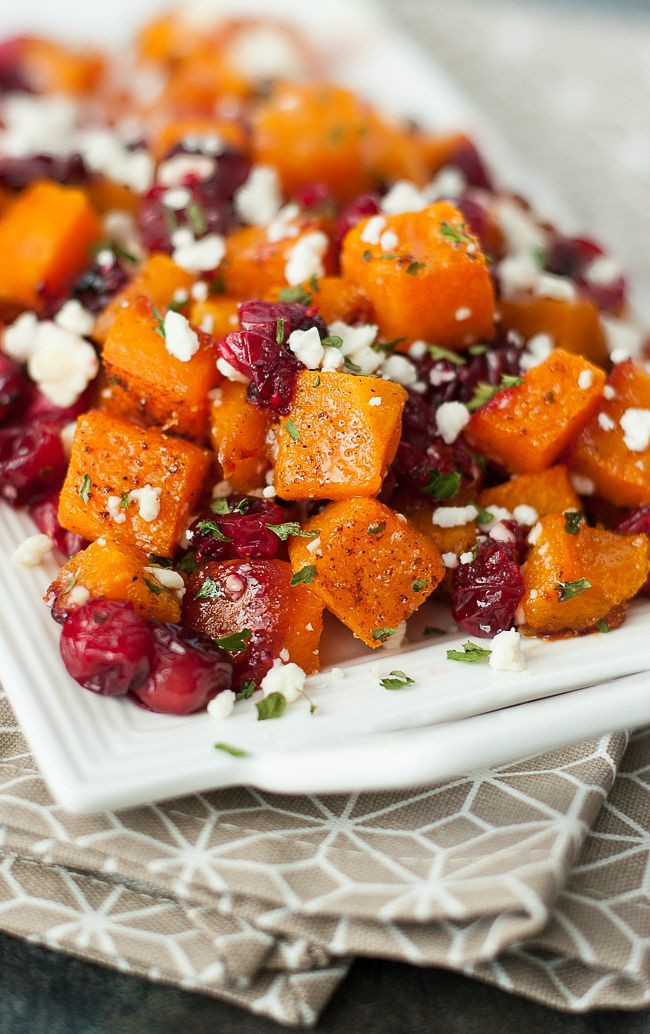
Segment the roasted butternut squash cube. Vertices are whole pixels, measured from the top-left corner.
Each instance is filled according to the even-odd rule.
[[[274,559],[210,562],[201,566],[189,581],[183,604],[183,623],[216,640],[247,629],[251,634],[245,642],[245,649],[233,657],[239,683],[248,677],[258,683],[271,666],[274,659],[282,657],[296,663],[308,674],[319,671],[319,646],[322,629],[323,602],[304,585],[291,586],[292,570],[286,561]]]
[[[209,391],[223,379],[216,368],[216,341],[204,332],[189,327],[186,321],[180,327],[195,338],[199,349],[185,362],[169,351],[168,342],[158,314],[154,310],[149,300],[143,297],[134,299],[119,311],[104,345],[103,360],[107,388],[102,393],[102,408],[110,412],[139,422],[146,426],[154,425],[199,442],[205,441],[208,431]],[[183,320],[179,313],[177,321]]]
[[[134,546],[100,538],[73,556],[61,569],[57,577],[50,586],[46,599],[52,599],[52,612],[55,617],[64,619],[70,611],[82,604],[79,589],[86,590],[91,599],[102,597],[113,600],[129,600],[136,611],[146,616],[165,622],[178,623],[180,619],[181,584],[178,591],[163,584],[169,580],[169,569],[158,569],[151,557],[142,550]]]
[[[97,51],[85,49],[76,50],[40,37],[27,37],[20,40],[21,48],[20,61],[26,78],[38,93],[67,93],[75,95],[85,94],[95,86],[103,70],[104,62],[101,54]]]
[[[362,221],[345,236],[340,260],[344,277],[358,284],[373,305],[381,333],[387,339],[401,338],[422,339],[460,350],[480,338],[489,340],[493,333],[494,301],[492,286],[485,258],[476,239],[469,230],[460,211],[448,202],[440,201],[421,211],[386,217],[370,226],[370,220]]]
[[[292,222],[296,233],[270,239],[268,227],[247,226],[235,231],[228,236],[226,243],[226,253],[223,265],[223,278],[227,294],[237,298],[267,297],[275,289],[286,288],[287,283],[296,283],[292,270],[292,259],[296,246],[312,251],[312,243],[317,253],[317,260],[314,266],[320,276],[333,270],[333,250],[322,221],[298,217]]]
[[[597,495],[618,506],[631,507],[650,503],[650,447],[647,430],[650,419],[650,376],[630,361],[615,365],[609,377],[607,394],[612,396],[603,398],[598,412],[594,414],[582,431],[574,445],[569,460],[570,467],[593,481]],[[640,436],[635,433],[635,425],[640,429]]]
[[[276,430],[279,446],[275,466],[275,485],[278,495],[285,499],[339,499],[357,495],[378,495],[386,472],[396,453],[401,433],[401,417],[408,393],[400,385],[377,378],[330,372],[303,371],[298,376],[294,400],[288,419],[281,421]]]
[[[369,300],[357,285],[338,276],[325,276],[311,280],[301,285],[306,297],[309,296],[311,305],[317,308],[319,314],[328,324],[338,320],[351,324],[373,322],[373,308]],[[277,300],[279,292],[282,288],[278,287],[270,292],[270,300]]]
[[[605,380],[604,372],[580,357],[557,349],[543,362],[529,371],[519,385],[502,390],[473,414],[465,432],[469,443],[484,455],[502,464],[507,470],[517,473],[537,473],[552,465],[570,444],[598,407]]]
[[[572,301],[539,297],[512,300],[500,300],[499,305],[502,330],[515,330],[527,341],[539,333],[547,334],[552,340],[554,347],[582,356],[597,365],[607,365],[608,353],[606,340],[598,309],[588,298],[578,297]]]
[[[235,150],[244,153],[248,150],[248,139],[241,123],[212,117],[184,117],[167,121],[155,128],[150,144],[153,155],[158,161],[162,161],[183,138],[190,137],[197,139],[219,139]]]
[[[548,469],[535,474],[517,476],[501,484],[484,490],[479,496],[479,502],[482,507],[494,505],[505,508],[512,512],[516,507],[524,505],[532,507],[540,517],[553,513],[560,514],[568,510],[580,511],[582,507],[580,500],[571,483],[567,467],[561,463]]]
[[[447,528],[441,527],[433,523],[432,518],[435,506],[430,505],[406,511],[409,521],[434,544],[440,554],[445,566],[444,576],[438,587],[438,593],[450,594],[453,588],[454,572],[463,553],[471,552],[476,544],[479,530],[475,521]]]
[[[143,429],[130,422],[103,412],[91,410],[78,419],[67,475],[60,495],[59,518],[61,525],[91,541],[103,535],[166,557],[171,556],[205,487],[210,469],[210,458],[207,452],[186,441],[168,436],[155,428]]]
[[[217,339],[221,338],[235,330],[239,329],[238,302],[234,299],[221,295],[208,297],[204,300],[196,300],[191,303],[189,319],[192,324]]]
[[[306,572],[310,590],[366,645],[376,648],[386,642],[402,622],[408,619],[433,591],[443,577],[444,567],[438,551],[431,541],[417,530],[406,518],[374,499],[356,498],[329,504],[303,525],[303,530],[319,532],[317,539],[295,538],[290,541],[289,552],[294,572]]]
[[[534,543],[523,569],[525,593],[521,606],[525,630],[537,635],[577,634],[591,629],[610,615],[612,622],[620,623],[622,616],[619,609],[641,589],[646,580],[650,566],[650,539],[644,535],[625,535],[581,525],[577,533],[569,534],[562,515],[550,515],[542,518],[534,537]]]
[[[101,226],[84,192],[47,181],[41,181],[27,188],[4,210],[0,219],[0,302],[17,304],[38,310],[44,294],[55,295],[63,291],[70,280],[81,272],[89,262],[90,247],[100,238]]]
[[[101,344],[105,341],[118,314],[131,300],[139,296],[145,296],[159,312],[164,315],[177,292],[188,291],[193,281],[192,275],[172,261],[170,257],[163,253],[150,255],[135,275],[121,292],[116,295],[105,309],[98,315],[92,336]]]
[[[264,485],[264,476],[270,465],[266,457],[268,452],[267,437],[271,424],[270,416],[268,411],[247,401],[245,384],[225,381],[222,386],[213,393],[210,415],[212,445],[217,457],[224,480],[228,480],[235,491],[243,492]]]

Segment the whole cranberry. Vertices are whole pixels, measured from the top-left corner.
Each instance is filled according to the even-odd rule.
[[[340,246],[347,233],[362,220],[379,213],[380,209],[379,204],[380,200],[378,195],[370,193],[361,195],[345,206],[337,218],[334,237],[336,243]]]
[[[444,164],[457,168],[463,175],[468,185],[490,191],[493,189],[492,179],[484,162],[477,148],[469,139],[465,139],[459,145],[448,157]]]
[[[89,602],[71,614],[63,627],[60,644],[61,655],[68,673],[85,688],[100,695],[115,696],[124,695],[142,685],[147,678],[152,664],[154,648],[154,636],[147,620],[135,612],[128,601],[96,599]]]
[[[151,630],[154,643],[152,664],[148,676],[132,688],[138,699],[150,709],[157,712],[178,715],[188,714],[204,708],[210,700],[222,690],[230,688],[232,681],[232,664],[210,639],[192,630],[173,625],[151,622]]]
[[[24,59],[25,39],[18,37],[14,37],[0,43],[0,95],[7,93],[23,92],[30,93],[35,92],[28,78],[24,65]]]
[[[254,331],[265,334],[275,339],[278,337],[278,324],[282,330],[282,340],[285,344],[293,330],[308,330],[315,326],[323,338],[328,332],[324,321],[316,314],[315,310],[295,302],[271,302],[259,299],[253,299],[239,304],[239,317],[241,326],[244,331]]]
[[[272,408],[281,414],[289,411],[295,389],[296,379],[303,366],[282,342],[278,343],[274,337],[255,331],[236,331],[219,340],[217,348],[219,355],[250,380],[247,396],[250,401],[262,407]]]
[[[335,202],[332,194],[326,183],[316,181],[312,181],[301,186],[296,192],[293,199],[301,208],[311,212],[330,212],[335,210]]]
[[[87,545],[86,541],[82,536],[68,531],[61,526],[58,519],[59,491],[56,490],[28,504],[28,511],[31,518],[41,532],[48,535],[54,542],[56,547],[68,557],[72,556]]]
[[[480,638],[490,638],[500,631],[508,630],[513,626],[516,610],[524,594],[524,585],[516,555],[510,545],[489,538],[478,545],[475,559],[467,564],[462,564],[456,569],[452,594],[452,616],[463,631]]]
[[[24,505],[46,491],[59,487],[63,481],[67,465],[58,427],[52,423],[40,422],[28,426],[22,425],[0,429],[0,496],[13,505]]]
[[[91,384],[72,405],[63,408],[55,405],[34,385],[30,384],[30,392],[26,408],[21,417],[21,422],[27,425],[34,425],[44,423],[55,427],[59,430],[69,423],[73,421],[90,407],[93,389]]]
[[[591,238],[556,235],[551,244],[545,266],[552,272],[575,279],[582,292],[588,296],[599,309],[608,312],[618,312],[624,304],[626,292],[626,281],[622,274],[615,276],[607,283],[594,282],[589,275],[589,268],[594,261],[605,256],[603,248]]]
[[[254,497],[242,497],[238,500],[231,496],[231,512],[226,514],[206,513],[196,519],[190,527],[188,537],[199,561],[274,557],[279,553],[282,545],[281,538],[266,525],[281,525],[287,521],[287,515],[284,509],[271,501]]]
[[[26,400],[29,392],[29,382],[18,363],[6,355],[0,353],[0,423],[4,423],[15,416]]]
[[[72,295],[87,310],[96,315],[104,309],[119,291],[123,289],[130,280],[130,276],[117,260],[107,263],[101,263],[96,259],[81,276],[72,289]]]

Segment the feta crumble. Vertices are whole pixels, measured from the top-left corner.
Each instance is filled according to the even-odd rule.
[[[369,406],[374,407],[380,406],[382,403],[382,398],[378,396],[374,396],[376,397],[372,397],[369,401]]]
[[[272,243],[276,243],[284,239],[298,236],[299,231],[299,227],[296,222],[300,214],[300,210],[297,204],[291,203],[285,206],[278,212],[276,218],[267,226],[267,239]]]
[[[526,372],[538,365],[550,356],[554,349],[553,339],[547,333],[538,333],[529,339],[526,345],[526,351],[521,355],[520,364],[522,371]]]
[[[635,452],[645,452],[650,446],[650,410],[632,407],[625,410],[620,419],[620,425],[624,433],[624,442],[629,450]]]
[[[306,679],[306,675],[303,669],[293,662],[283,663],[280,658],[276,658],[272,666],[261,681],[260,686],[264,697],[268,697],[271,693],[278,692],[282,694],[288,703],[296,701],[304,691]]]
[[[298,360],[311,370],[318,369],[323,361],[325,353],[317,327],[312,327],[307,330],[298,329],[291,332],[288,341],[289,347]]]
[[[470,419],[470,414],[466,405],[457,401],[451,401],[440,404],[435,415],[437,430],[447,445],[454,443],[460,434],[467,425]]]
[[[519,631],[511,630],[498,632],[491,642],[491,652],[488,663],[493,670],[521,672],[526,669],[526,661],[521,646],[521,639]]]
[[[467,551],[460,554],[460,558],[459,559],[461,564],[464,565],[471,563],[474,557],[473,552],[471,551]]]
[[[427,207],[429,203],[427,196],[412,182],[405,180],[400,180],[392,186],[380,202],[381,211],[388,215],[396,215],[420,211]]]
[[[19,544],[14,550],[11,555],[11,559],[13,563],[19,566],[38,566],[42,561],[46,555],[50,553],[53,548],[53,542],[46,534],[36,534],[29,537]]]
[[[177,154],[161,163],[157,171],[157,182],[164,186],[169,188],[182,185],[188,175],[193,176],[202,181],[210,178],[215,171],[216,163],[214,158],[201,155]]]
[[[608,432],[614,430],[616,425],[614,421],[607,413],[602,412],[598,414],[597,421],[600,427],[603,431]]]
[[[467,320],[472,315],[471,309],[465,306],[466,307],[459,307],[455,312],[455,321],[461,322]]]
[[[447,528],[460,526],[471,522],[475,520],[477,516],[476,508],[470,504],[462,507],[444,506],[438,507],[433,511],[432,518],[432,523],[439,527]]]
[[[107,499],[107,511],[112,520],[117,524],[123,524],[126,520],[125,508],[122,508],[120,496],[110,495]]]
[[[586,268],[584,272],[585,279],[592,285],[605,287],[613,285],[622,275],[622,271],[616,260],[609,256],[601,255],[592,260]]]
[[[154,566],[145,566],[144,571],[151,575],[165,588],[177,593],[180,598],[185,594],[185,583],[181,574],[171,569]]]
[[[81,337],[87,337],[92,331],[95,323],[95,319],[94,315],[84,308],[77,299],[70,299],[61,307],[54,317],[54,322],[64,330]]]
[[[373,245],[379,245],[380,239],[386,225],[386,218],[378,214],[369,218],[361,233],[361,242]]]
[[[592,370],[584,370],[579,374],[578,381],[578,387],[582,390],[588,390],[592,386],[594,377]]]
[[[234,203],[237,214],[244,223],[255,226],[265,226],[273,221],[280,209],[282,202],[281,186],[277,172],[273,167],[265,165],[256,165],[252,167],[246,182],[235,192]]]
[[[382,368],[382,375],[387,379],[398,383],[405,387],[413,386],[418,380],[417,370],[413,363],[407,358],[401,355],[396,354],[388,356],[384,361]]]
[[[302,235],[289,250],[284,272],[287,283],[295,287],[313,277],[323,277],[325,270],[322,260],[327,251],[329,244],[327,236],[319,230]]]
[[[222,357],[219,357],[216,362],[216,366],[219,372],[229,381],[247,384],[249,383],[249,378],[238,370]]]
[[[530,505],[520,504],[513,509],[512,516],[516,522],[523,526],[529,526],[531,527],[536,524],[539,519],[539,515],[536,509]]]
[[[441,557],[444,567],[451,570],[458,568],[458,555],[454,552],[446,552],[441,554]]]
[[[159,487],[152,487],[149,483],[141,488],[132,490],[129,494],[130,500],[135,500],[138,504],[138,509],[140,518],[148,522],[152,522],[158,517],[160,510],[160,497],[162,489]]]
[[[207,712],[211,718],[218,720],[223,720],[229,717],[233,712],[236,699],[236,694],[231,689],[225,689],[218,693],[207,705]]]
[[[197,335],[192,329],[187,319],[182,314],[170,309],[166,314],[164,320],[164,336],[166,351],[181,362],[189,362],[199,349],[199,341]]]
[[[28,361],[28,373],[43,393],[54,405],[65,408],[74,404],[98,372],[99,362],[94,349],[86,340],[58,326],[52,322],[46,321],[38,324],[35,340],[35,347]]]
[[[579,495],[588,496],[595,494],[596,487],[594,481],[589,477],[574,471],[571,471],[569,475],[572,486]]]
[[[398,247],[399,239],[393,230],[387,230],[382,234],[379,242],[383,252],[391,252]]]
[[[175,246],[172,257],[175,263],[189,272],[194,273],[200,273],[216,269],[224,257],[226,248],[223,236],[214,233],[207,235],[199,240],[192,240]]]

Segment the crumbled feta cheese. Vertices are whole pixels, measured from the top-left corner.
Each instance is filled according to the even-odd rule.
[[[265,487],[262,491],[262,497],[269,499],[275,498],[276,494],[276,490],[274,484],[272,483]]]
[[[12,358],[21,363],[26,362],[37,348],[37,334],[39,323],[35,313],[28,311],[23,313],[11,324],[4,328],[2,340],[3,351]]]
[[[577,291],[574,283],[570,278],[549,273],[543,272],[539,274],[534,286],[535,294],[540,297],[569,301],[575,300],[577,296]]]
[[[300,210],[297,204],[291,203],[282,208],[277,214],[276,218],[267,226],[267,239],[272,243],[276,243],[287,238],[297,237],[299,232],[299,226],[296,222],[300,214]]]
[[[397,234],[391,230],[387,230],[382,234],[379,242],[383,252],[390,252],[397,248],[399,241]]]
[[[165,207],[178,211],[187,207],[190,203],[192,199],[191,193],[186,187],[181,186],[168,189],[162,196],[162,201]]]
[[[1,134],[0,149],[7,156],[21,158],[36,154],[55,155],[69,154],[79,107],[69,98],[59,95],[37,96],[16,92],[7,94],[4,98],[3,111],[4,130]]]
[[[151,575],[165,588],[175,592],[182,598],[185,592],[185,583],[182,575],[172,569],[154,566],[145,566],[144,571]]]
[[[519,632],[512,630],[498,632],[491,642],[491,653],[488,662],[491,668],[497,671],[509,671],[520,672],[526,669],[526,661],[521,646],[521,640]]]
[[[470,419],[470,414],[467,406],[460,402],[450,401],[441,404],[438,408],[435,416],[437,429],[444,442],[449,445],[456,441],[459,435],[467,425]]]
[[[386,225],[386,218],[378,214],[369,218],[361,233],[361,242],[373,245],[379,245],[380,239]]]
[[[72,445],[76,431],[77,422],[76,420],[68,423],[61,429],[60,436],[66,457],[69,458],[72,450]]]
[[[577,472],[571,471],[569,475],[572,486],[579,495],[588,496],[595,494],[596,486],[592,479]]]
[[[380,203],[381,211],[388,215],[397,215],[409,212],[418,212],[427,207],[429,203],[427,196],[414,184],[406,180],[400,180],[391,187]]]
[[[129,494],[131,500],[137,501],[138,505],[140,518],[150,523],[158,517],[160,510],[160,496],[162,491],[160,487],[152,487],[149,483],[141,488],[132,490]]]
[[[218,693],[207,705],[207,712],[211,718],[218,720],[223,720],[229,717],[233,712],[236,699],[236,695],[231,689],[225,689]]]
[[[533,526],[539,520],[539,515],[536,509],[530,505],[520,504],[513,509],[512,516],[516,522],[523,526]]]
[[[296,242],[289,250],[284,272],[287,283],[295,287],[313,277],[323,277],[325,270],[322,260],[329,246],[328,237],[320,231],[312,231],[298,238]]]
[[[256,165],[252,168],[246,181],[236,192],[234,198],[235,209],[242,222],[255,226],[266,226],[275,218],[281,208],[282,200],[281,187],[277,171],[273,167],[265,165]]]
[[[199,240],[177,246],[176,245],[172,256],[177,265],[192,273],[200,273],[217,269],[225,254],[225,240],[220,234],[211,233]]]
[[[409,357],[417,361],[425,357],[428,351],[428,346],[426,342],[421,340],[417,340],[412,342],[408,350]]]
[[[53,548],[53,542],[46,534],[36,534],[29,537],[19,544],[14,550],[11,555],[12,562],[17,565],[22,566],[38,566],[44,558]]]
[[[66,595],[66,605],[67,609],[78,609],[85,605],[90,599],[90,594],[87,588],[77,583]]]
[[[316,554],[320,550],[321,544],[321,540],[319,536],[317,536],[307,543],[306,548],[308,552]]]
[[[465,306],[466,307],[459,307],[455,312],[455,320],[459,322],[464,321],[470,317],[472,313],[471,309]]]
[[[471,563],[474,557],[473,551],[467,551],[460,554],[460,564],[465,565]]]
[[[523,253],[509,255],[498,263],[497,270],[503,296],[508,298],[534,289],[540,276],[539,266],[530,255]]]
[[[203,301],[207,300],[209,292],[208,285],[205,281],[199,280],[193,284],[190,290],[191,297],[195,300],[199,301]]]
[[[112,520],[117,524],[125,523],[126,517],[125,508],[122,507],[121,503],[121,499],[119,496],[111,495],[107,499],[107,511]]]
[[[539,364],[549,357],[553,351],[554,346],[552,337],[545,333],[538,333],[529,339],[526,346],[526,351],[521,355],[520,363],[522,371],[526,372]]]
[[[491,527],[488,534],[490,538],[496,541],[505,542],[512,544],[515,542],[515,536],[512,530],[505,525],[502,520]]]
[[[531,254],[546,247],[547,234],[528,211],[520,204],[509,198],[498,198],[495,203],[495,213],[500,227],[505,237],[507,253],[512,254]]]
[[[199,349],[199,341],[197,335],[192,329],[187,319],[182,314],[170,309],[165,315],[164,324],[164,339],[167,352],[182,362],[189,362]]]
[[[288,31],[281,27],[268,24],[260,24],[243,28],[236,34],[227,49],[227,60],[229,65],[248,79],[259,82],[280,78],[285,79],[293,79],[301,77],[306,70],[302,51]]]
[[[208,334],[212,334],[214,330],[215,320],[214,315],[210,313],[206,313],[203,317],[199,326],[202,331]]]
[[[650,446],[650,409],[632,408],[625,409],[620,418],[620,425],[624,433],[624,442],[629,450],[635,452],[645,452]]]
[[[338,348],[331,346],[324,346],[324,356],[321,365],[321,369],[327,372],[340,370],[344,365],[344,357]]]
[[[598,415],[597,421],[599,425],[602,430],[608,432],[614,430],[616,426],[614,420],[607,414],[601,411]]]
[[[378,326],[373,324],[351,325],[337,319],[328,326],[328,332],[330,336],[340,337],[342,341],[340,351],[343,356],[353,358],[357,352],[373,344],[377,336]]]
[[[288,703],[294,702],[304,691],[306,675],[303,669],[293,662],[283,664],[280,658],[277,658],[270,669],[261,681],[260,686],[264,697],[268,697],[271,693],[278,692],[282,694]]]
[[[154,166],[152,157],[146,149],[130,149],[124,141],[112,130],[99,128],[85,130],[77,139],[77,148],[88,168],[138,193],[144,193],[152,185]]]
[[[441,554],[441,558],[446,569],[452,570],[458,568],[458,555],[454,552],[446,552]]]
[[[54,318],[54,322],[60,327],[65,330],[82,337],[88,336],[92,331],[95,323],[95,319],[94,315],[84,308],[77,299],[70,299],[59,309]]]
[[[230,364],[228,361],[221,357],[219,357],[216,362],[217,369],[229,381],[247,384],[249,383],[249,378],[243,374]]]
[[[605,334],[607,346],[611,358],[614,363],[622,361],[641,352],[644,340],[644,334],[642,330],[630,322],[609,316],[601,315],[601,323]]]
[[[393,634],[389,636],[386,640],[382,642],[382,647],[386,650],[395,650],[399,649],[403,646],[406,639],[406,630],[407,628],[406,621],[402,621],[396,628]]]
[[[501,521],[511,519],[512,515],[508,509],[492,504],[485,508],[487,513],[491,514],[491,519],[484,522],[479,522],[481,528],[488,531]]]
[[[542,533],[542,526],[538,521],[534,526],[529,533],[527,539],[527,543],[532,546],[536,544],[540,537]]]
[[[99,364],[94,348],[82,338],[58,326],[52,322],[46,321],[38,324],[35,349],[28,360],[28,373],[43,393],[54,405],[65,408],[74,404],[98,372]]]
[[[457,198],[463,193],[467,185],[466,179],[462,172],[454,166],[444,166],[438,172],[435,177],[425,188],[425,193],[429,200],[432,202],[442,198]]]
[[[307,330],[295,330],[291,332],[288,341],[289,348],[300,362],[310,370],[314,370],[320,367],[324,357],[324,350],[317,327],[312,327]]]
[[[447,528],[460,526],[475,520],[477,516],[476,508],[472,504],[460,507],[446,506],[437,507],[433,512],[432,517],[432,523],[437,526]]]
[[[612,400],[616,397],[616,393],[614,388],[610,385],[606,384],[603,389],[604,398],[608,400]]]
[[[613,285],[622,275],[622,271],[616,260],[609,256],[601,255],[592,260],[585,269],[583,274],[586,280],[592,285],[605,287]]]
[[[188,175],[193,176],[202,181],[208,179],[213,175],[216,165],[214,158],[201,155],[177,154],[161,163],[157,171],[157,182],[164,186],[169,188],[182,185]]]
[[[453,369],[447,370],[434,366],[431,370],[429,376],[429,381],[435,388],[442,384],[452,382],[456,377],[456,373]]]
[[[386,379],[394,381],[406,387],[414,385],[418,378],[416,368],[410,360],[404,356],[395,354],[389,356],[384,360],[382,368],[382,374]]]
[[[372,397],[369,401],[369,406],[374,407],[380,406],[382,403],[382,398],[378,396],[374,396],[376,397]]]
[[[594,377],[592,370],[584,370],[579,374],[578,381],[578,387],[582,390],[588,390],[592,386]]]

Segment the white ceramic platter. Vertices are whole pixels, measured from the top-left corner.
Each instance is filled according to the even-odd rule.
[[[128,806],[189,792],[244,782],[280,792],[321,792],[395,788],[427,783],[618,728],[650,721],[650,681],[641,673],[648,665],[649,603],[636,604],[625,627],[612,633],[548,644],[527,642],[528,669],[523,673],[494,673],[485,665],[463,665],[446,660],[446,649],[468,637],[456,632],[448,613],[428,603],[409,631],[412,643],[400,653],[362,650],[341,627],[332,629],[324,661],[345,667],[343,680],[324,673],[310,681],[309,692],[318,709],[312,717],[303,701],[291,707],[280,721],[257,722],[253,703],[239,705],[234,716],[219,724],[205,714],[182,719],[151,714],[127,701],[100,698],[84,691],[66,675],[58,651],[59,630],[40,599],[57,566],[52,559],[36,570],[18,569],[9,562],[12,548],[35,529],[27,518],[0,506],[0,676],[42,771],[57,800],[73,811],[84,812]],[[233,1],[220,7],[271,12],[290,18],[330,52],[330,77],[347,83],[382,105],[433,125],[466,128],[477,136],[504,180],[524,188],[548,214],[569,221],[560,204],[518,167],[504,147],[431,60],[394,26],[385,22],[374,5],[343,0],[301,6],[289,0],[266,2]],[[46,0],[25,0],[18,11],[0,12],[0,35],[32,27],[64,37],[119,41],[159,5],[115,0],[105,9],[69,2],[53,6]],[[416,683],[403,691],[388,692],[378,682],[395,666],[407,671]],[[214,741],[226,741],[248,751],[239,759],[212,749]],[[424,623],[449,629],[447,636],[417,641]]]

